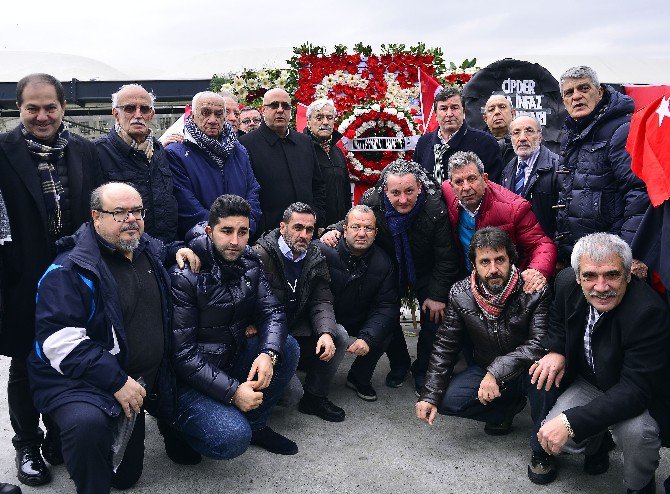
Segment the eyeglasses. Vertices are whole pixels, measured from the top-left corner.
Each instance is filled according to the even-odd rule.
[[[138,108],[138,105],[130,104],[126,105],[122,105],[115,107],[118,109],[122,109],[126,114],[133,115],[135,114]],[[150,114],[154,107],[147,105],[140,105],[139,109],[142,115],[146,115]]]
[[[271,109],[276,110],[281,106],[282,109],[286,111],[290,111],[292,108],[291,104],[287,102],[282,102],[274,101],[268,104],[264,104],[263,106]]]
[[[246,118],[242,120],[241,121],[242,124],[248,125],[251,123],[260,124],[261,122],[261,118],[257,118],[259,117],[255,118]]]
[[[356,233],[357,233],[362,229],[364,230],[365,234],[368,234],[376,231],[377,229],[378,228],[367,225],[365,226],[358,225],[347,225],[346,228]]]
[[[126,222],[129,218],[132,213],[135,219],[144,219],[146,215],[147,209],[142,207],[130,210],[124,210],[108,211],[99,209],[98,212],[102,213],[106,213],[111,215],[114,221],[121,223]]]
[[[527,135],[532,136],[538,133],[538,131],[532,128],[528,128],[524,129],[516,129],[510,133],[512,134],[510,135],[517,137],[524,133]]]
[[[328,121],[329,122],[334,121],[335,117],[335,115],[326,115],[318,114],[313,117],[319,122],[321,122],[324,120]]]

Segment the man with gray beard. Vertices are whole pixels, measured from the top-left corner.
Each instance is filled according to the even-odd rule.
[[[561,185],[561,175],[557,173],[560,165],[560,157],[542,144],[542,127],[535,117],[525,116],[520,116],[511,121],[510,128],[510,134],[512,146],[516,157],[508,162],[502,174],[501,185],[531,202],[531,208],[547,236],[553,238],[556,231],[556,206]]]
[[[59,429],[64,461],[79,493],[108,493],[111,485],[121,490],[131,487],[141,476],[144,451],[144,410],[167,421],[173,420],[174,376],[168,363],[171,331],[170,281],[162,264],[171,257],[162,242],[143,233],[145,211],[140,194],[131,186],[121,183],[109,183],[94,190],[91,195],[91,221],[81,226],[74,235],[62,238],[57,245],[59,253],[38,284],[36,312],[36,341],[28,360],[30,382],[36,408],[55,422]],[[119,463],[112,463],[112,446],[118,421],[130,416],[137,414],[125,451]],[[181,267],[187,259],[194,270],[199,269],[199,261],[190,250],[181,248],[175,254]]]

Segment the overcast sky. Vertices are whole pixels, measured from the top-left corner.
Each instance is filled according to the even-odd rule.
[[[141,68],[168,68],[192,58],[226,50],[297,46],[306,41],[332,48],[336,42],[351,46],[360,40],[377,48],[380,43],[399,43],[414,44],[418,41],[445,49],[445,60],[459,62],[464,58],[496,59],[521,54],[572,55],[576,54],[670,58],[670,2],[666,0],[602,0],[506,1],[496,3],[482,0],[450,1],[389,0],[382,2],[360,0],[256,2],[252,0],[212,2],[200,0],[176,1],[118,0],[114,2],[34,0],[3,2],[0,24],[0,49],[4,51],[36,51],[72,54],[97,59],[129,74],[142,72]],[[210,72],[215,73],[227,62],[213,57]]]

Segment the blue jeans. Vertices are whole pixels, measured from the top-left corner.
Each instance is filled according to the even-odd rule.
[[[178,389],[176,428],[188,444],[202,455],[216,459],[231,459],[245,452],[250,442],[252,431],[264,428],[271,410],[282,395],[286,386],[295,372],[299,358],[299,345],[293,337],[288,336],[284,346],[282,358],[275,368],[270,386],[263,390],[263,401],[260,407],[245,413],[232,404],[225,404],[188,386],[182,386]],[[232,370],[231,375],[243,383],[246,379],[249,371],[260,350],[258,337],[248,338],[246,347],[240,355]]]
[[[480,383],[486,374],[487,370],[477,365],[471,365],[461,373],[453,376],[449,383],[441,404],[438,409],[441,414],[457,416],[497,424],[503,421],[510,408],[520,396],[527,396],[530,404],[533,427],[530,440],[530,444],[532,452],[539,452],[544,451],[537,440],[537,433],[543,421],[555,403],[560,392],[554,387],[548,392],[540,392],[530,382],[530,377],[526,371],[519,376],[506,382],[504,389],[501,389],[501,396],[484,406],[477,398]]]

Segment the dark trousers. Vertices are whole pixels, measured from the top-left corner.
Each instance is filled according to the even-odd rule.
[[[332,381],[342,360],[345,356],[348,345],[348,335],[346,331],[339,323],[336,327],[336,333],[334,338],[334,342],[336,350],[335,355],[327,362],[321,361],[315,351],[318,338],[314,335],[295,337],[300,347],[300,357],[298,365],[298,369],[306,372],[304,387],[305,391],[315,396],[322,397],[327,397],[329,392]]]
[[[369,352],[365,355],[356,357],[349,371],[349,377],[354,381],[361,384],[368,384],[370,383],[376,367],[379,360],[389,346],[392,337],[388,336],[381,345],[375,346],[369,346]]]
[[[10,422],[15,434],[12,440],[14,447],[18,450],[30,446],[40,446],[45,435],[39,425],[40,415],[33,403],[29,382],[26,358],[20,357],[13,357],[10,364],[8,384],[7,388]],[[43,419],[48,432],[55,429],[54,424],[47,415]]]
[[[412,371],[415,377],[423,378],[427,370],[429,358],[432,350],[437,330],[439,325],[430,321],[430,316],[429,312],[420,311],[420,330],[417,342],[417,358],[412,365],[404,336],[399,322],[393,333],[389,346],[386,352],[390,363],[391,371],[398,375],[409,370],[411,365]],[[427,298],[424,293],[418,293],[419,309]]]
[[[441,404],[438,409],[441,414],[457,416],[484,422],[499,424],[504,420],[506,415],[519,397],[527,396],[530,404],[533,427],[530,439],[530,444],[532,452],[539,452],[543,451],[537,439],[537,433],[543,421],[556,402],[560,392],[554,387],[548,392],[540,392],[530,382],[530,377],[527,372],[507,382],[499,397],[485,406],[477,398],[479,386],[487,371],[483,368],[472,364],[461,373],[454,375],[449,383]]]
[[[118,489],[126,489],[134,485],[141,476],[144,456],[145,421],[144,413],[138,414],[132,434],[125,451],[125,455],[115,474],[112,470],[112,446],[115,423],[117,419],[108,415],[96,406],[83,402],[71,402],[57,408],[51,412],[51,416],[60,429],[63,456],[66,466],[79,494],[89,494],[109,493],[111,485]]]

